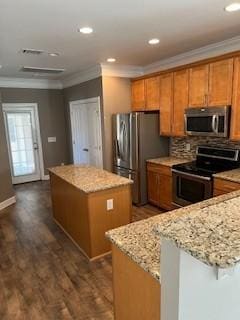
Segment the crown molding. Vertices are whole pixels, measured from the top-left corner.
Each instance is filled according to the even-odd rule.
[[[102,76],[122,77],[125,78],[132,78],[144,75],[143,68],[143,67],[131,65],[117,65],[101,64]]]
[[[238,36],[230,39],[209,45],[174,56],[173,57],[161,60],[143,67],[132,65],[121,65],[99,64],[75,74],[60,80],[55,80],[24,78],[0,77],[0,87],[11,88],[22,88],[45,89],[61,89],[73,86],[99,77],[104,76],[131,78],[137,77],[168,69],[202,60],[216,56],[240,50],[240,36]]]
[[[174,56],[170,58],[164,59],[151,64],[145,66],[143,69],[145,75],[156,72],[172,68],[202,60],[216,56],[240,50],[240,36],[239,36],[223,41],[209,45]]]
[[[75,74],[63,79],[62,82],[63,89],[64,88],[70,87],[87,81],[100,77],[101,76],[102,76],[101,64],[100,66],[99,64]]]
[[[1,77],[0,78],[0,87],[9,88],[23,88],[42,89],[62,89],[62,84],[60,80],[52,80],[42,79],[22,78],[21,78]]]

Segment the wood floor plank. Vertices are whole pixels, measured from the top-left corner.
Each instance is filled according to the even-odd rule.
[[[49,182],[37,182],[16,186],[16,192],[17,200],[16,204],[0,212],[0,320],[7,320],[96,320],[113,320],[112,268],[110,255],[90,263],[55,223],[52,218]],[[133,220],[137,221],[161,213],[158,209],[151,206],[146,206],[141,208],[133,207]]]

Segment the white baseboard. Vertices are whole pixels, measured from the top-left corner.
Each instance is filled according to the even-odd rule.
[[[43,181],[51,179],[50,178],[50,176],[48,175],[44,175],[42,178]]]
[[[14,196],[0,203],[0,210],[2,210],[7,207],[15,203],[16,203],[16,197]]]

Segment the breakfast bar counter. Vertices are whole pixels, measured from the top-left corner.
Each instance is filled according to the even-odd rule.
[[[125,320],[142,317],[141,319],[160,319],[161,309],[161,296],[168,285],[176,284],[173,275],[167,273],[173,271],[180,272],[176,261],[166,265],[166,261],[172,256],[171,250],[183,252],[208,270],[212,268],[216,271],[216,277],[220,277],[227,267],[231,270],[240,260],[240,190],[207,200],[144,220],[106,232],[106,236],[112,242],[113,266],[114,302],[116,319]],[[134,293],[138,296],[138,308],[132,309],[133,297]],[[194,274],[196,281],[202,277],[200,268],[200,275]],[[196,291],[194,287],[188,287],[188,292]],[[170,249],[165,246],[166,241],[171,243]],[[185,319],[201,319],[193,317]],[[123,301],[123,295],[128,298]],[[178,288],[174,288],[175,292],[178,292]],[[192,270],[198,271],[197,267]],[[166,306],[171,308],[171,304]],[[211,274],[215,272],[210,270]]]
[[[69,165],[50,168],[51,192],[53,208],[53,216],[55,221],[63,230],[75,243],[87,257],[91,260],[110,252],[110,245],[105,236],[105,232],[111,229],[130,223],[132,206],[131,195],[131,180],[121,177],[101,169],[85,165]]]

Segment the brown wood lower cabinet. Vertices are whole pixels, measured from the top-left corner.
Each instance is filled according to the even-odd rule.
[[[155,279],[115,246],[112,245],[113,284],[114,298],[114,320],[160,320],[160,283]]]
[[[240,190],[240,183],[238,183],[234,182],[219,178],[214,178],[214,190],[213,192],[214,196],[217,196],[225,194],[231,192],[235,191]]]
[[[132,207],[131,194],[131,187],[128,185],[91,193],[86,193],[72,185],[63,179],[50,172],[51,184],[51,191],[53,210],[53,218],[64,231],[78,246],[85,255],[91,260],[101,256],[111,251],[111,247],[109,242],[105,236],[105,232],[131,222]],[[113,199],[114,209],[108,212],[106,203],[108,199]]]
[[[172,205],[172,175],[171,168],[166,166],[155,164],[149,163],[147,164],[148,186],[148,201],[153,204],[167,210],[171,210],[173,208]]]

